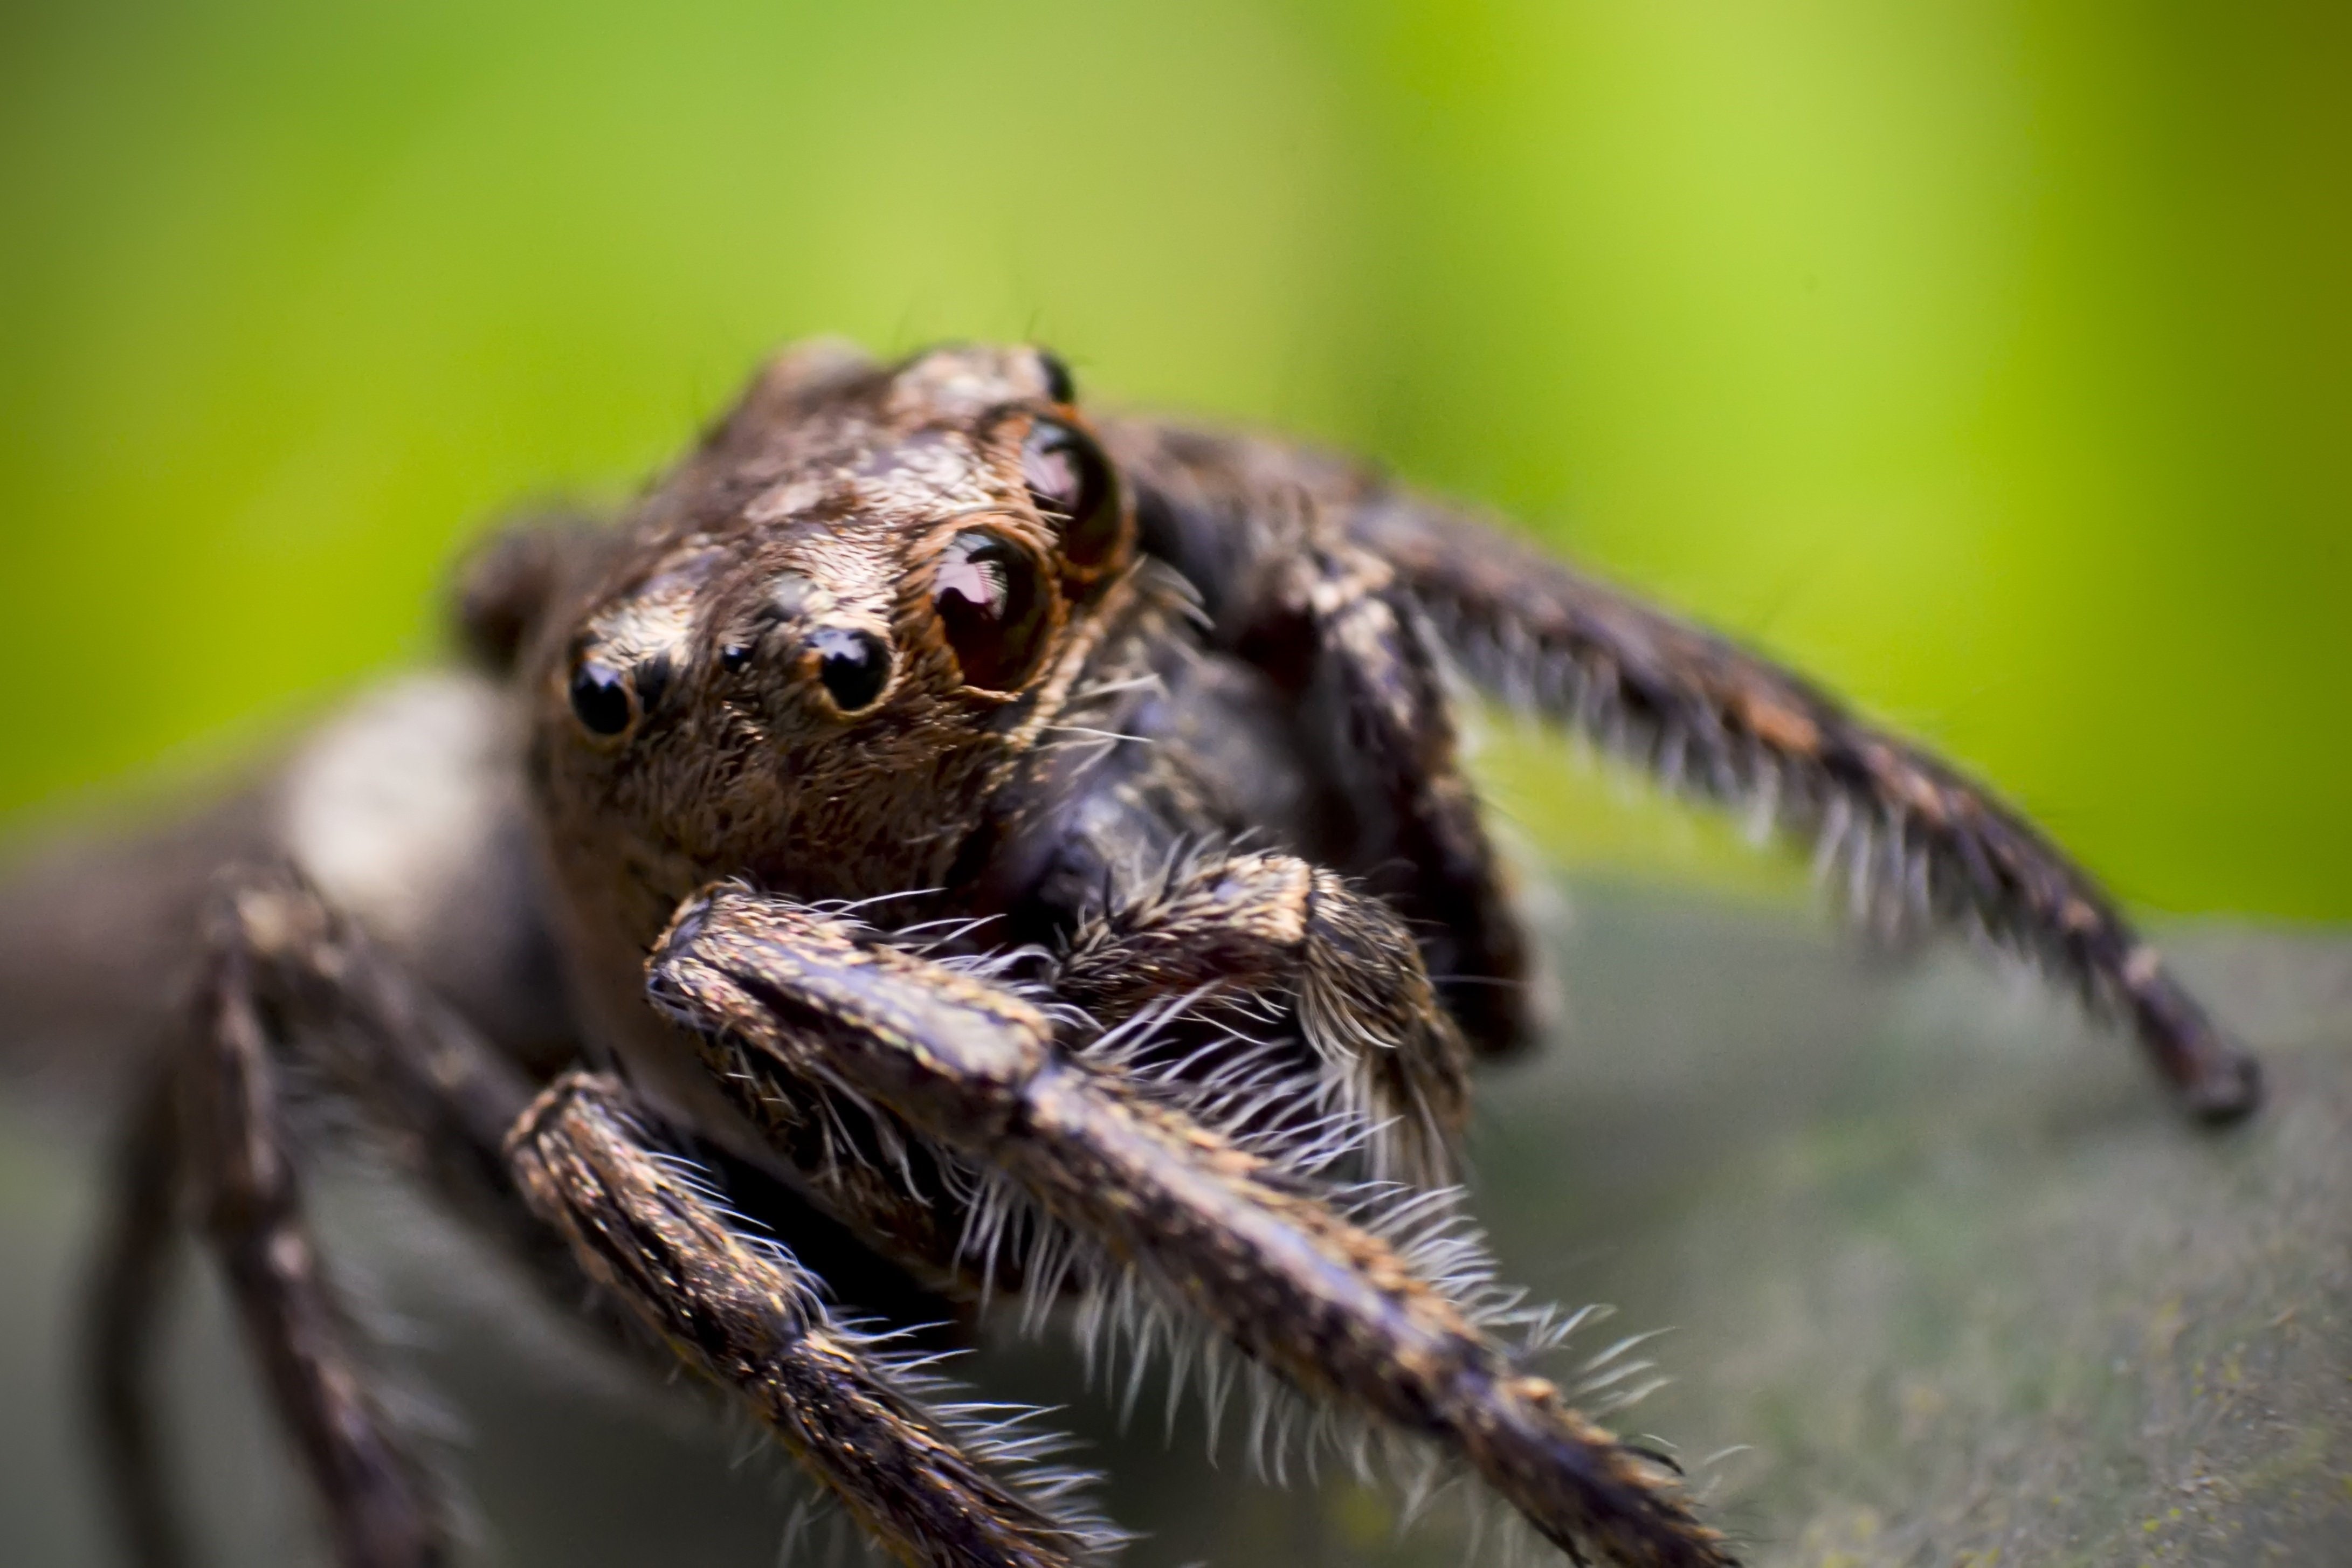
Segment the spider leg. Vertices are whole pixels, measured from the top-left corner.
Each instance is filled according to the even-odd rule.
[[[356,1330],[328,1279],[304,1209],[294,1151],[285,1124],[278,1026],[288,997],[270,984],[278,961],[316,961],[310,933],[278,918],[300,910],[272,895],[278,890],[255,886],[231,892],[213,939],[194,1048],[179,1065],[182,1165],[202,1231],[220,1265],[248,1344],[325,1513],[338,1560],[351,1568],[416,1568],[450,1558],[449,1523],[443,1498],[355,1354]]]
[[[1413,606],[1394,592],[1390,566],[1344,536],[1341,513],[1297,480],[1246,497],[1193,496],[1193,506],[1217,519],[1215,539],[1178,532],[1166,495],[1146,488],[1142,516],[1147,543],[1188,573],[1210,573],[1202,589],[1220,643],[1266,673],[1291,695],[1300,727],[1349,822],[1330,859],[1392,904],[1412,923],[1447,1007],[1469,1040],[1486,1053],[1503,1053],[1528,1044],[1539,1031],[1526,937],[1465,774],[1440,670]]]
[[[328,1515],[344,1563],[436,1562],[446,1554],[446,1522],[430,1484],[358,1367],[352,1330],[322,1273],[302,1210],[295,1148],[284,1123],[285,1069],[299,1062],[305,1086],[338,1095],[369,1117],[392,1154],[448,1204],[505,1241],[560,1305],[575,1312],[588,1292],[565,1248],[521,1208],[504,1166],[499,1139],[531,1093],[528,1079],[328,907],[289,866],[245,868],[225,882],[204,915],[205,968],[194,1032],[160,1065],[125,1127],[108,1232],[90,1276],[86,1352],[101,1465],[131,1560],[150,1566],[184,1561],[151,1416],[150,1361],[165,1307],[176,1228],[185,1199],[224,1265],[245,1329]]]
[[[1153,1001],[1207,992],[1209,1002],[1246,1009],[1273,998],[1296,1009],[1306,1040],[1341,1082],[1360,1115],[1381,1125],[1373,1142],[1376,1175],[1397,1175],[1427,1185],[1446,1179],[1469,1110],[1468,1051],[1454,1019],[1440,1004],[1411,932],[1390,907],[1335,873],[1284,853],[1251,852],[1202,858],[1093,914],[1073,936],[1052,984],[1057,996],[1084,1007],[1099,1024],[1115,1027]]]
[[[384,1150],[448,1207],[500,1243],[556,1307],[588,1318],[610,1348],[642,1361],[650,1348],[635,1313],[585,1272],[566,1233],[533,1213],[508,1160],[507,1137],[532,1103],[532,1082],[332,909],[292,869],[273,864],[241,872],[224,888],[206,924],[205,1028],[149,1088],[124,1137],[112,1225],[91,1281],[89,1350],[98,1437],[120,1525],[134,1561],[148,1568],[184,1562],[150,1416],[149,1368],[183,1193],[197,1198],[198,1218],[224,1264],[250,1341],[328,1514],[344,1563],[436,1563],[447,1555],[446,1521],[430,1484],[361,1370],[352,1329],[323,1276],[302,1214],[293,1150],[282,1126],[284,1069],[299,1063],[305,1087],[336,1094],[362,1116]],[[880,1279],[868,1255],[796,1204],[771,1215],[824,1260],[897,1308],[937,1305]]]
[[[1132,423],[1106,431],[1110,448],[1135,477],[1147,543],[1196,580],[1220,625],[1239,624],[1267,567],[1265,517],[1298,492],[1395,574],[1389,598],[1415,607],[1473,678],[1507,701],[1585,734],[1676,785],[1748,810],[1759,824],[1813,841],[1824,867],[1836,867],[1858,914],[1883,928],[1917,918],[1972,930],[2032,955],[2096,1004],[2122,1011],[2151,1061],[2196,1114],[2221,1120],[2247,1113],[2260,1099],[2259,1064],[2214,1024],[2095,880],[2031,824],[1943,761],[1859,719],[1806,682],[1768,660],[1574,571],[1470,517],[1421,499],[1356,466],[1272,443]]]
[[[1437,662],[1409,604],[1393,594],[1387,564],[1339,537],[1330,519],[1310,508],[1295,546],[1279,557],[1242,648],[1301,642],[1313,652],[1298,711],[1306,724],[1322,728],[1321,749],[1357,820],[1357,843],[1345,862],[1413,922],[1449,1009],[1470,1039],[1491,1054],[1529,1044],[1540,1030],[1526,937],[1460,758],[1457,739]]]
[[[1428,612],[1476,678],[1717,797],[1749,806],[1764,820],[1817,841],[1828,863],[1844,862],[1850,894],[1863,915],[1891,926],[1913,917],[1972,927],[2035,955],[2097,1004],[2120,1008],[2152,1061],[2198,1115],[2222,1120],[2247,1113],[2259,1101],[2259,1064],[2216,1026],[2091,875],[2027,821],[1941,760],[1869,726],[1798,677],[1727,641],[1692,628],[1495,536],[1400,497],[1357,513],[1350,531],[1396,563],[1405,591]]]
[[[533,1210],[566,1236],[591,1276],[640,1315],[689,1366],[740,1395],[799,1461],[905,1562],[971,1568],[1055,1568],[1100,1559],[1118,1538],[1065,1504],[1063,1495],[1080,1478],[1056,1471],[1023,1474],[1018,1460],[1041,1449],[1038,1437],[999,1436],[927,1407],[931,1384],[910,1363],[825,1310],[817,1281],[781,1245],[746,1234],[694,1169],[648,1145],[643,1115],[615,1080],[573,1072],[541,1093],[510,1134],[511,1159]]]
[[[655,1004],[690,1028],[767,1056],[796,1077],[882,1106],[919,1134],[1013,1182],[1048,1213],[1294,1385],[1437,1443],[1465,1463],[1562,1549],[1637,1564],[1721,1565],[1733,1560],[1721,1537],[1694,1518],[1673,1477],[1569,1407],[1552,1384],[1523,1373],[1469,1314],[1393,1247],[1248,1151],[1098,1065],[1059,1051],[1050,1016],[1003,986],[869,939],[854,925],[738,887],[722,886],[687,903],[655,951],[648,970]]]
[[[188,1557],[176,1524],[152,1410],[150,1385],[163,1317],[176,1271],[179,1109],[175,1085],[167,1069],[143,1090],[113,1153],[106,1228],[91,1268],[83,1347],[90,1420],[108,1509],[130,1561],[144,1568],[178,1568]]]

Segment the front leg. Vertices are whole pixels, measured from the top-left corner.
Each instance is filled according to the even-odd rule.
[[[1066,1494],[1079,1478],[1063,1471],[1025,1472],[1013,1458],[1037,1448],[1035,1437],[1010,1439],[954,1424],[924,1403],[938,1386],[876,1338],[839,1321],[824,1305],[821,1283],[780,1243],[746,1234],[694,1168],[659,1152],[648,1138],[646,1115],[614,1080],[574,1072],[542,1093],[515,1127],[509,1148],[530,1207],[566,1237],[589,1274],[708,1379],[738,1394],[812,1475],[908,1563],[932,1568],[1068,1568],[1102,1558],[1118,1537],[1069,1505]]]
[[[759,1054],[793,1080],[863,1101],[1017,1188],[1103,1257],[1305,1393],[1339,1402],[1396,1430],[1426,1437],[1474,1470],[1562,1549],[1625,1563],[1717,1568],[1734,1561],[1721,1536],[1695,1519],[1671,1475],[1568,1406],[1551,1384],[1522,1372],[1469,1312],[1379,1235],[1346,1218],[1286,1173],[1108,1070],[1062,1051],[1046,1011],[990,980],[897,950],[843,920],[729,885],[688,902],[654,953],[650,977],[656,1004],[696,1031]]]
[[[124,1140],[116,1213],[91,1285],[90,1369],[110,1501],[135,1563],[155,1568],[185,1561],[150,1420],[152,1351],[161,1322],[176,1218],[187,1197],[220,1260],[253,1351],[326,1513],[338,1560],[348,1568],[410,1568],[449,1559],[448,1515],[429,1473],[376,1391],[358,1334],[331,1285],[302,1206],[297,1156],[283,1105],[289,1074],[350,1104],[395,1161],[448,1207],[501,1241],[560,1309],[587,1312],[614,1345],[639,1360],[651,1349],[631,1319],[647,1316],[643,1270],[629,1277],[583,1241],[583,1227],[669,1201],[680,1225],[724,1228],[709,1196],[676,1158],[622,1151],[612,1140],[629,1114],[593,1083],[537,1101],[525,1076],[331,908],[289,867],[261,867],[237,874],[223,889],[207,920],[208,967],[198,1030],[142,1101]],[[996,1498],[984,1488],[1008,1449],[1034,1440],[961,1432],[905,1405],[922,1379],[897,1372],[898,1418],[931,1435],[912,1459],[841,1433],[845,1448],[812,1454],[814,1469],[926,1463],[940,1476],[971,1475],[974,1497],[1003,1501],[1003,1551],[940,1549],[918,1560],[980,1568],[1066,1568],[1086,1553],[1055,1542],[1108,1540],[1058,1501],[1059,1474],[1034,1475]],[[728,1249],[674,1252],[668,1261],[740,1264],[731,1279],[736,1344],[799,1322],[800,1371],[832,1364],[846,1386],[892,1358],[824,1316],[798,1319],[810,1278],[780,1249],[727,1230]],[[772,1366],[757,1363],[716,1369],[752,1396],[755,1408],[822,1439],[826,1411],[782,1412],[776,1401],[795,1392]],[[861,1257],[797,1207],[762,1211],[837,1268]],[[933,1516],[911,1504],[876,1525],[896,1542]],[[613,1202],[567,1208],[550,1196],[593,1197],[600,1180]],[[850,1362],[816,1354],[819,1322]],[[886,1478],[869,1479],[851,1500],[888,1496]]]

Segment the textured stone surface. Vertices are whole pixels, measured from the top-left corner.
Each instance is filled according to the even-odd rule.
[[[1651,1328],[1670,1329],[1638,1350],[1675,1379],[1618,1421],[1674,1441],[1761,1564],[2340,1563],[2352,1552],[2352,937],[2201,928],[2167,934],[2189,974],[2269,1060],[2274,1096],[2253,1125],[2210,1135],[2174,1117],[2120,1039],[2086,1029],[2033,986],[1945,955],[1905,965],[1853,956],[1797,914],[1729,910],[1680,898],[1585,892],[1560,939],[1572,1009],[1569,1036],[1546,1056],[1491,1074],[1477,1147],[1480,1199],[1511,1276],[1566,1302],[1611,1301],[1618,1313],[1577,1341],[1585,1354]],[[333,1222],[416,1330],[418,1366],[472,1433],[463,1460],[500,1563],[771,1562],[792,1490],[765,1456],[730,1470],[738,1448],[683,1398],[646,1395],[568,1356],[556,1335],[499,1291],[483,1263],[375,1186],[347,1183],[334,1194]],[[69,1270],[89,1208],[87,1127],[21,1098],[0,1112],[0,1537],[12,1562],[96,1562],[96,1530],[65,1403]],[[1390,1501],[1349,1485],[1284,1492],[1246,1480],[1233,1442],[1213,1471],[1189,1416],[1163,1448],[1155,1394],[1125,1439],[1052,1349],[1001,1347],[983,1355],[992,1392],[1062,1400],[1119,1477],[1110,1500],[1127,1522],[1153,1531],[1132,1562],[1316,1564],[1460,1562],[1460,1541],[1432,1526],[1394,1539]],[[311,1538],[205,1286],[182,1333],[173,1405],[216,1562],[302,1561]]]

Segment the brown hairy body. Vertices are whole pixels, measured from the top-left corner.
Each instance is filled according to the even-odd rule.
[[[1496,1281],[1447,1183],[1469,1109],[1473,1064],[1539,1032],[1527,943],[1457,757],[1444,667],[1813,844],[1873,925],[1952,925],[2027,953],[2124,1021],[2190,1110],[2217,1119],[2252,1108],[2258,1079],[2083,871],[1982,790],[1756,656],[1643,606],[1349,464],[1265,441],[1082,415],[1060,363],[1034,349],[943,349],[891,367],[822,344],[779,359],[676,471],[615,527],[541,522],[506,535],[468,572],[461,618],[485,676],[386,700],[322,737],[238,831],[262,857],[225,871],[203,922],[198,993],[128,1122],[119,1202],[93,1303],[100,1423],[131,1547],[145,1563],[181,1559],[145,1387],[170,1236],[184,1217],[208,1238],[349,1568],[403,1568],[452,1558],[443,1490],[372,1383],[305,1217],[292,1100],[345,1102],[452,1210],[508,1245],[556,1299],[589,1308],[618,1354],[683,1363],[752,1413],[869,1534],[911,1563],[1066,1565],[1106,1560],[1120,1544],[1033,1427],[966,1410],[891,1338],[832,1303],[908,1322],[1003,1309],[1074,1330],[1089,1353],[1196,1368],[1213,1407],[1235,1376],[1356,1462],[1480,1486],[1572,1559],[1685,1566],[1735,1562],[1664,1454],[1617,1437],[1529,1364],[1559,1322]]]

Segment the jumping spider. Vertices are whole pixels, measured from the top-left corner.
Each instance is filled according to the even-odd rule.
[[[177,1554],[144,1389],[163,1254],[184,1213],[209,1242],[347,1568],[412,1568],[451,1557],[447,1506],[373,1384],[305,1219],[289,1113],[299,1100],[345,1103],[446,1203],[508,1244],[560,1301],[588,1310],[629,1354],[675,1357],[741,1403],[869,1534],[911,1563],[1046,1566],[1098,1562],[1118,1545],[1032,1435],[977,1420],[845,1301],[903,1323],[1009,1301],[1136,1357],[1152,1350],[1355,1423],[1355,1452],[1406,1451],[1487,1488],[1572,1559],[1695,1567],[1735,1561],[1663,1455],[1608,1433],[1520,1358],[1545,1322],[1495,1282],[1446,1192],[1476,1063],[1535,1035],[1527,941],[1458,759],[1443,665],[1701,794],[1812,840],[1868,913],[1963,928],[2032,956],[2123,1019],[2191,1111],[2218,1120],[2252,1107],[2258,1077],[2084,872],[1980,789],[1747,651],[1664,616],[1354,465],[1264,440],[1081,413],[1066,368],[1035,349],[944,348],[888,367],[822,343],[785,354],[620,526],[523,525],[481,553],[463,588],[463,630],[492,676],[336,733],[289,776],[284,857],[232,873],[211,907],[194,1024],[135,1108],[93,1312],[100,1405],[119,1512],[145,1563]],[[432,810],[356,807],[413,773],[432,779]]]

